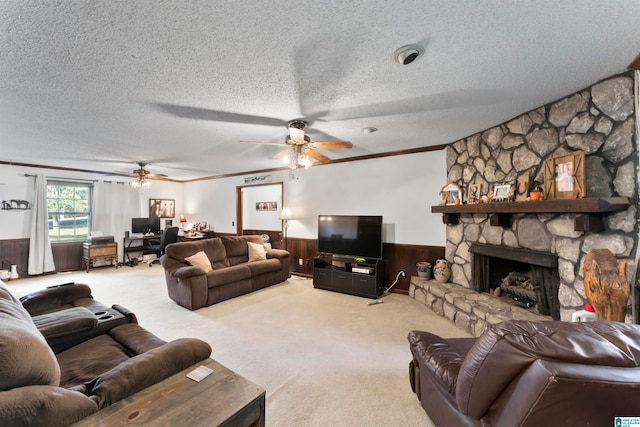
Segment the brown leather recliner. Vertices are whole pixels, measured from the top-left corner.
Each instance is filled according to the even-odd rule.
[[[409,368],[411,386],[431,420],[438,426],[525,426],[560,425],[564,426],[613,425],[614,417],[640,416],[640,325],[603,321],[579,323],[556,321],[543,322],[509,321],[492,326],[478,338],[443,338],[427,332],[413,331],[408,335],[412,357]]]

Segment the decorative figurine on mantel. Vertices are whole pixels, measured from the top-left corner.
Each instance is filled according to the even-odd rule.
[[[613,253],[607,249],[592,249],[587,253],[584,263],[584,287],[586,296],[595,310],[598,320],[604,320],[624,322],[629,298],[629,285],[626,275],[626,261],[618,261]]]

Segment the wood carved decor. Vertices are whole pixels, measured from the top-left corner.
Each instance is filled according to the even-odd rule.
[[[629,285],[626,276],[626,261],[618,261],[613,253],[607,249],[592,249],[586,254],[584,265],[584,285],[585,293],[589,301],[594,308],[598,320],[604,320],[624,322],[629,296]]]

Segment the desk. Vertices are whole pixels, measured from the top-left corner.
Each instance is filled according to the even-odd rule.
[[[213,359],[209,358],[189,368],[114,404],[78,422],[75,426],[104,426],[140,425],[171,426],[182,425],[191,427],[212,426],[265,427],[265,390],[230,370]],[[211,368],[215,371],[199,383],[187,378],[186,374],[202,364]]]
[[[215,234],[212,232],[207,234],[199,235],[186,235],[178,236],[178,241],[181,242],[200,241],[198,240],[210,239],[215,238]]]
[[[150,240],[160,240],[162,237],[161,233],[160,235],[144,236],[138,236],[136,237],[132,236],[124,238],[124,256],[126,259],[126,263],[131,261],[129,254],[131,252],[140,252],[144,253],[155,252],[157,251],[151,249],[150,244]]]

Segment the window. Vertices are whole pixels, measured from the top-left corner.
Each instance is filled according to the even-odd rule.
[[[88,183],[49,181],[47,184],[47,199],[49,236],[51,241],[59,241],[77,239],[85,239],[88,235],[89,228],[91,223],[91,210],[90,212],[91,201],[92,185]]]

